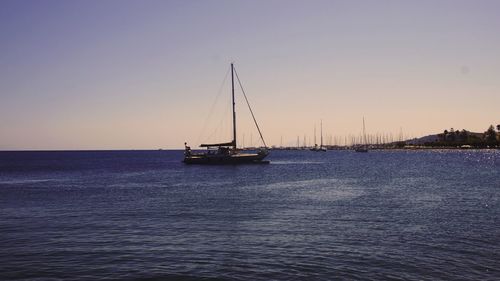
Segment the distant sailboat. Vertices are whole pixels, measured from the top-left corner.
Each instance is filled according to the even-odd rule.
[[[356,152],[368,152],[366,137],[365,126],[365,121],[363,116],[363,144],[355,149]]]
[[[269,153],[261,132],[242,86],[233,64],[231,62],[231,85],[232,107],[233,138],[232,141],[224,143],[206,144],[202,144],[199,146],[207,148],[207,152],[197,153],[192,152],[190,147],[185,142],[185,156],[183,162],[187,164],[251,164],[249,163],[266,164],[270,162],[263,160]],[[257,153],[249,153],[243,152],[237,148],[236,135],[236,118],[235,105],[234,82],[234,75],[235,73],[244,96],[255,124],[265,147],[259,149]]]
[[[323,147],[323,142],[322,125],[322,119],[320,127],[321,126],[320,130],[321,132],[320,144],[319,148],[316,142],[316,128],[315,126],[314,134],[315,144],[313,148],[311,148],[311,151],[320,152],[326,152],[326,148]]]

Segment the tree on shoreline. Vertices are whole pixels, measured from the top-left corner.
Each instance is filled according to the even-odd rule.
[[[486,132],[485,133],[485,140],[487,144],[492,145],[496,144],[497,140],[496,137],[496,133],[495,129],[493,125],[490,125],[490,126]]]
[[[427,142],[423,145],[433,147],[451,147],[455,148],[464,146],[468,146],[476,148],[498,147],[500,144],[500,129],[499,132],[495,131],[495,126],[490,125],[487,130],[483,133],[473,133],[464,129],[460,130],[455,130],[452,128],[443,130],[443,133],[437,134],[437,140],[433,142]],[[496,127],[500,128],[500,124],[496,126]]]

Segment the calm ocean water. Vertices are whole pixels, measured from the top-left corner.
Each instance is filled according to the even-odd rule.
[[[332,151],[317,153],[306,151],[272,151],[270,165],[226,166],[186,166],[181,163],[182,151],[43,152],[0,152],[0,280],[91,280],[98,279],[121,280],[196,280],[200,279],[259,280],[399,279],[404,280],[500,280],[500,150],[478,151],[371,151],[367,153]]]

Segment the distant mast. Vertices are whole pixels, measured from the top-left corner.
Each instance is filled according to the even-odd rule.
[[[236,120],[235,103],[234,84],[234,67],[232,62],[231,64],[231,75],[232,93],[232,102],[233,120],[233,148],[235,151],[237,146],[236,143]]]
[[[323,141],[322,126],[322,121],[321,119],[320,126],[321,137],[320,142],[320,148],[324,147],[323,146]]]
[[[363,118],[363,129],[362,134],[360,141],[363,144],[355,149],[356,152],[368,152],[368,148],[366,135],[365,122],[364,115]]]
[[[314,125],[314,146],[317,146],[316,135],[316,125]]]
[[[366,148],[367,142],[366,138],[365,125],[365,120],[363,115],[363,144]]]

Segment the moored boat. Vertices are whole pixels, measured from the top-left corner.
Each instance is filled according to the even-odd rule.
[[[322,125],[322,121],[321,119],[320,127],[321,135],[320,142],[320,146],[317,145],[316,140],[316,126],[314,130],[314,135],[315,143],[314,147],[310,149],[311,151],[318,152],[326,152],[326,148],[323,145],[323,140]]]
[[[355,148],[355,151],[358,152],[364,153],[368,152],[367,142],[366,138],[365,125],[365,121],[363,116],[363,142],[362,146]]]
[[[233,137],[232,141],[224,143],[205,144],[201,144],[200,147],[208,149],[203,152],[192,152],[190,147],[185,142],[184,163],[187,164],[213,164],[217,165],[224,164],[267,164],[270,162],[263,159],[268,156],[269,152],[259,127],[237,74],[234,67],[233,63],[231,63],[231,81],[232,111]],[[234,80],[235,74],[248,106],[254,122],[256,126],[264,146],[258,149],[255,153],[248,152],[237,148],[236,133],[236,122],[235,101]]]

